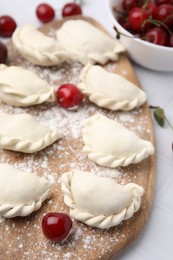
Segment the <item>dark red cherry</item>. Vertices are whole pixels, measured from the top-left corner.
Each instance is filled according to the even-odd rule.
[[[83,95],[82,93],[75,85],[67,83],[60,86],[57,91],[57,100],[61,106],[65,108],[69,108],[80,104],[81,103],[83,99]]]
[[[145,35],[145,40],[158,45],[167,46],[168,44],[168,40],[169,38],[167,32],[163,29],[158,27],[154,27],[150,29],[149,29]]]
[[[82,10],[80,6],[81,5],[79,5],[75,3],[68,3],[65,5],[64,6],[62,10],[62,17],[64,17],[76,15],[80,15],[82,14]]]
[[[63,213],[59,213],[51,212],[45,215],[42,221],[42,230],[44,235],[50,240],[56,242],[61,242],[66,238],[67,238],[70,233],[72,226],[72,221],[68,214]]]
[[[165,4],[161,4],[163,5],[158,6],[154,16],[155,19],[160,21],[167,25],[167,26],[172,27],[173,27],[173,5]]]
[[[0,19],[0,36],[3,37],[11,37],[13,33],[16,28],[16,26],[17,26],[15,21],[12,17],[5,15],[3,16],[1,16]]]
[[[136,31],[141,32],[144,28],[143,24],[145,20],[149,18],[150,15],[141,8],[140,7],[136,7],[132,9],[129,13],[128,18],[131,29],[132,29]],[[147,23],[146,22],[145,27],[147,27]]]
[[[55,12],[53,8],[49,5],[45,3],[43,3],[39,5],[38,6],[36,9],[36,14],[38,18],[41,22],[46,23],[52,20],[53,20],[54,16],[55,16]]]

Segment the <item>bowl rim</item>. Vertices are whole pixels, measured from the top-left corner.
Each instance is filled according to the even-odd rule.
[[[119,27],[120,31],[121,32],[122,32],[124,37],[126,37],[127,34],[127,37],[131,36],[131,39],[145,46],[146,44],[146,46],[154,48],[160,50],[165,50],[169,52],[173,52],[173,47],[164,46],[151,43],[146,41],[139,38],[132,37],[135,36],[129,32],[120,25],[113,13],[113,7],[112,9],[113,5],[112,5],[113,0],[107,0],[107,6],[108,10],[111,15],[111,16],[115,23],[115,26]],[[117,0],[120,1],[122,0]]]

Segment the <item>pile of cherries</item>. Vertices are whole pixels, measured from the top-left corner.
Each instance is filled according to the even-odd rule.
[[[115,5],[113,9],[115,13],[116,17],[118,17],[118,21],[124,29],[125,29],[135,36],[147,41],[155,44],[169,47],[173,47],[173,0],[122,0],[122,11],[118,10]]]

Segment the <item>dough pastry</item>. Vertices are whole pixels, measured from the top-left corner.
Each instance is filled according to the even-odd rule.
[[[65,49],[67,51],[72,53],[70,59],[72,60],[81,62],[82,64],[93,63],[98,63],[105,64],[109,59],[114,61],[118,60],[118,54],[126,49],[117,41],[106,34],[89,23],[83,20],[70,20],[65,22],[64,22],[60,29],[57,30],[57,38],[60,43]]]
[[[5,113],[0,113],[0,147],[4,148],[4,149],[22,152],[27,153],[32,153],[38,151],[39,151],[53,143],[57,140],[61,138],[61,134],[56,130],[52,130],[43,126],[40,125],[33,117],[28,114],[15,114],[13,115]]]
[[[52,38],[45,35],[41,32],[35,27],[31,25],[27,25],[22,27],[18,27],[13,34],[12,39],[13,43],[18,50],[21,55],[32,63],[36,65],[45,66],[51,66],[59,64],[63,62],[67,59],[67,54],[62,48],[57,41]]]
[[[80,82],[78,86],[84,94],[88,96],[90,101],[101,107],[103,107],[112,110],[119,110],[119,109],[128,111],[143,104],[146,100],[146,94],[142,90],[132,83],[120,75],[113,73],[109,72],[105,69],[100,66],[96,65],[89,65],[91,64],[85,66],[81,74],[80,78]]]
[[[143,140],[116,121],[108,118],[100,114],[96,114],[85,121],[85,125],[82,131],[83,135],[84,145],[85,143],[83,150],[88,156],[91,160],[102,166],[106,166],[112,168],[120,166],[126,166],[132,163],[138,163],[147,157],[154,152],[154,148],[151,142]]]
[[[8,67],[5,65],[1,64],[0,67],[0,100],[1,100],[5,103],[15,106],[28,106],[42,103],[46,101],[51,102],[55,101],[55,93],[54,88],[48,85],[45,81],[41,79],[33,72],[23,68],[15,66]]]
[[[23,172],[7,164],[0,164],[0,223],[6,218],[12,218],[18,216],[26,216],[37,210],[41,207],[43,201],[45,201],[50,195],[50,184],[45,178],[36,176],[36,175],[29,173]]]
[[[141,198],[143,194],[143,188],[137,184],[131,183],[124,186],[116,183],[115,180],[108,178],[98,176],[92,173],[78,170],[73,170],[73,171],[66,173],[62,175],[62,189],[64,193],[64,201],[66,205],[70,208],[70,215],[76,219],[83,222],[87,225],[105,229],[114,226],[118,225],[122,221],[128,219],[140,208]]]

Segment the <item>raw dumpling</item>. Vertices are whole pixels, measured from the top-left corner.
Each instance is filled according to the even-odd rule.
[[[4,149],[22,152],[27,153],[32,153],[38,151],[39,151],[53,143],[57,140],[61,138],[61,134],[56,130],[52,130],[43,126],[40,125],[31,115],[27,114],[15,114],[13,115],[5,113],[0,113],[0,147],[4,148]]]
[[[118,54],[123,51],[124,51],[124,47],[114,39],[113,39],[105,33],[86,21],[77,19],[79,20],[70,20],[65,22],[57,32],[57,39],[66,51],[72,53],[70,59],[72,60],[81,62],[82,64],[93,63],[98,63],[105,64],[109,60],[115,61],[118,60]]]
[[[92,173],[78,170],[74,170],[67,173],[62,174],[62,189],[64,193],[64,201],[66,205],[70,208],[70,215],[76,219],[83,222],[88,225],[96,227],[105,229],[114,226],[118,225],[122,221],[128,219],[140,208],[141,198],[143,194],[143,188],[135,183],[130,183],[124,186],[116,183],[115,180],[108,178],[98,176]]]
[[[33,72],[23,68],[15,66],[8,67],[4,65],[0,65],[0,100],[1,100],[5,103],[15,106],[28,106],[42,103],[46,101],[51,102],[55,101],[55,95],[54,88],[50,86],[44,81],[41,79]]]
[[[41,207],[43,201],[50,197],[50,184],[45,178],[36,176],[36,175],[29,173],[23,172],[7,164],[0,164],[0,223],[6,218],[12,218],[18,216],[26,216],[37,210]]]
[[[100,66],[96,65],[86,65],[83,70],[80,77],[80,82],[78,86],[84,94],[88,96],[90,101],[101,107],[103,107],[112,110],[127,110],[125,111],[131,110],[136,107],[138,107],[143,104],[146,100],[146,94],[139,88],[131,82],[126,79],[120,75],[113,73],[109,72],[105,69]]]
[[[36,65],[45,66],[51,66],[59,64],[65,61],[67,58],[66,52],[64,51],[57,41],[50,37],[45,35],[35,27],[31,25],[27,25],[22,27],[18,27],[13,34],[12,39],[13,43],[18,50],[21,55],[32,63]]]
[[[102,166],[106,166],[112,168],[120,166],[126,166],[132,163],[138,163],[147,157],[154,152],[154,148],[151,142],[143,140],[116,121],[108,118],[100,114],[96,114],[85,121],[84,127],[82,131],[83,135],[83,140],[85,145],[83,150],[88,156],[91,160]]]

